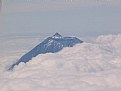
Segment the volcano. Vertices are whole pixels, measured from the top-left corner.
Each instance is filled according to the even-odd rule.
[[[53,36],[49,37],[42,42],[38,45],[35,47],[30,51],[24,55],[15,63],[8,69],[11,70],[13,69],[15,65],[19,65],[19,63],[24,62],[24,63],[28,62],[34,57],[35,57],[40,54],[50,53],[54,53],[58,52],[64,48],[65,47],[72,47],[77,44],[82,43],[83,43],[83,41],[75,37],[64,37],[58,33],[55,33]]]

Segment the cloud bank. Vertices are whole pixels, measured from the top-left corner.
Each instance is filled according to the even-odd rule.
[[[22,63],[19,65],[15,67],[14,71],[10,72],[3,72],[0,78],[1,79],[0,84],[1,91],[35,91],[35,87],[37,91],[77,91],[81,89],[83,91],[121,91],[121,61],[120,63],[121,57],[121,35],[119,34],[120,35],[115,35],[99,36],[94,43],[85,43],[77,45],[72,48],[66,48],[60,52],[59,52],[55,54],[50,53],[48,54],[39,55],[26,64]]]

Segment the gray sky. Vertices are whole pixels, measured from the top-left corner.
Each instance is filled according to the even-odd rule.
[[[0,0],[0,10],[1,12],[2,1]]]
[[[48,34],[46,35],[53,34],[54,32],[58,32],[61,33],[65,35],[84,36],[94,36],[104,34],[116,34],[121,32],[121,1],[119,0],[6,0],[8,1],[4,2],[4,18],[5,22],[4,23],[4,27],[5,27],[3,32],[6,33],[13,33],[23,35],[37,35]]]

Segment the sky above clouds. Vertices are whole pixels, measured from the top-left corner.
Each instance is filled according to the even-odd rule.
[[[95,36],[95,35],[120,33],[121,29],[121,1],[119,0],[5,0],[4,3],[3,9],[5,22],[4,27],[5,25],[4,32],[11,33],[25,34],[34,35],[39,34],[37,35],[45,34],[49,35],[53,33],[57,32],[61,33],[65,35],[84,36]]]
[[[11,11],[16,12],[27,12],[38,11],[53,10],[64,9],[75,8],[86,7],[99,5],[100,7],[100,5],[105,6],[111,6],[109,5],[114,6],[121,5],[121,1],[119,0],[7,0],[6,2],[8,9],[8,11],[13,12]]]

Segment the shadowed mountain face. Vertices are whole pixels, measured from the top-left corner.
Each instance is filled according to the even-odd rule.
[[[40,54],[50,53],[54,53],[58,52],[64,48],[65,47],[72,47],[76,44],[84,42],[79,39],[75,37],[63,37],[59,34],[57,33],[51,37],[49,37],[46,39],[41,43],[31,50],[31,51],[27,53],[23,56],[14,64],[8,69],[11,70],[13,69],[16,64],[17,66],[20,62],[24,62],[25,63],[32,59],[34,57],[35,57]]]

